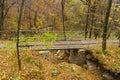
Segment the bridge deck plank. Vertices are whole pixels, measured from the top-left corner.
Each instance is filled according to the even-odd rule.
[[[32,50],[59,50],[72,49],[82,49],[86,47],[87,45],[90,46],[97,44],[101,44],[103,42],[99,40],[99,41],[90,40],[84,41],[86,40],[82,41],[58,41],[49,46],[50,45],[47,45],[41,42],[30,43],[26,44],[20,44],[19,47],[27,47]],[[110,41],[112,40],[109,40],[106,42],[114,44],[120,42],[118,40],[114,41],[116,40]]]

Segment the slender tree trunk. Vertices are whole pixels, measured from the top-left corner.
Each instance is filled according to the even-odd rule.
[[[89,34],[89,38],[93,37],[92,36],[93,26],[93,18],[92,16],[92,21]]]
[[[119,43],[118,47],[120,48],[120,40],[119,38]]]
[[[93,37],[92,36],[93,29],[96,25],[96,19],[95,15],[96,11],[96,1],[94,1],[94,4],[91,8],[92,17],[91,15],[92,18],[91,27],[90,26],[89,38]],[[95,33],[95,29],[94,28],[94,33]],[[94,34],[94,35],[95,35],[95,34]]]
[[[31,1],[30,3],[29,8],[28,12],[29,10],[28,14],[29,12],[29,30],[31,30],[32,30],[32,22],[31,19],[32,21],[31,16]],[[31,31],[30,34],[32,37],[33,33],[33,32]]]
[[[92,33],[94,24],[94,14],[92,14],[91,26],[90,28],[89,37],[90,39],[92,37]]]
[[[117,34],[119,42],[118,46],[120,49],[120,31],[118,27],[118,36]]]
[[[49,4],[49,0],[45,0],[46,6],[45,12],[46,20],[46,26],[45,26],[47,31],[49,31],[48,26],[49,28],[49,13],[50,13],[49,9],[50,5]]]
[[[105,15],[102,9],[103,7],[104,6],[99,7],[101,8],[100,15],[101,13],[100,22],[101,22],[100,26],[102,29],[104,24],[103,17],[101,16]],[[100,37],[102,37],[102,35],[103,31],[100,33]]]
[[[88,0],[88,9],[87,13],[86,20],[85,33],[85,40],[87,38],[88,30],[89,23],[89,19],[90,7],[91,0]]]
[[[36,28],[37,24],[37,19],[38,15],[37,17],[38,13],[38,8],[37,8],[34,15],[34,25]]]
[[[93,37],[92,36],[93,29],[94,23],[94,15],[92,14],[91,18],[92,16],[91,23],[89,34],[89,38]]]
[[[65,31],[64,18],[64,5],[65,1],[63,0],[62,1],[61,3],[62,7],[62,20],[63,28],[64,40],[66,40],[66,35]]]
[[[107,33],[108,33],[107,38],[108,40],[110,38],[111,34],[111,29],[109,29]]]
[[[3,25],[4,19],[4,0],[0,0],[0,38],[2,38]]]
[[[52,31],[54,31],[55,27],[55,16],[53,16],[52,21]]]
[[[109,1],[108,6],[108,8],[106,14],[104,25],[103,31],[103,35],[102,48],[103,51],[106,50],[106,44],[107,36],[108,26],[107,28],[109,17],[110,13],[112,4],[112,0],[107,0]]]
[[[18,64],[19,70],[21,70],[21,64],[19,51],[19,42],[20,30],[21,22],[23,9],[25,0],[22,0],[19,12],[18,24],[17,35],[17,40],[16,44],[17,52]]]
[[[31,3],[29,6],[29,28],[31,31],[32,27],[31,16]]]

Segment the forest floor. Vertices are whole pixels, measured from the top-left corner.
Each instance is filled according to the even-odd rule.
[[[8,41],[0,41],[0,44],[4,44],[5,45],[3,49],[2,47],[0,50],[0,80],[36,80],[102,80],[101,76],[93,71],[90,70],[84,67],[84,65],[77,65],[68,63],[68,57],[66,57],[63,59],[62,60],[58,58],[53,54],[55,53],[54,51],[49,53],[49,59],[47,59],[43,57],[41,57],[39,52],[35,51],[26,50],[22,49],[20,52],[21,66],[21,71],[18,70],[17,58],[15,46],[15,43]],[[108,49],[103,53],[98,45],[96,48],[92,47],[88,49],[92,51],[92,54],[98,61],[106,70],[110,70],[117,73],[120,73],[120,48],[114,45],[114,46],[109,45]],[[102,76],[104,76],[103,74]]]
[[[112,45],[110,46],[109,47],[106,51],[102,52],[101,48],[97,47],[98,48],[91,48],[91,51],[93,51],[93,55],[97,60],[98,58],[99,63],[103,65],[102,66],[108,70],[111,70],[113,72],[120,73],[120,48],[118,48],[118,47],[114,45],[113,47]]]

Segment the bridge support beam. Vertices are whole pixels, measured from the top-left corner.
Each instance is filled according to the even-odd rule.
[[[86,59],[85,52],[83,49],[78,50],[80,49],[74,49],[70,50],[69,62],[75,64],[79,65],[84,64],[86,63]]]

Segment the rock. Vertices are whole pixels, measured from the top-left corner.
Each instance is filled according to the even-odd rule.
[[[60,73],[56,70],[53,70],[52,72],[52,76],[56,76]]]
[[[49,60],[50,56],[50,51],[39,51],[40,56],[47,60]]]
[[[57,54],[53,54],[58,58],[56,59],[63,59],[63,56],[62,56],[64,52],[61,50],[59,50],[55,53]]]
[[[85,50],[84,49],[80,49],[79,48],[78,53],[85,53]]]
[[[94,63],[90,61],[86,61],[87,65],[87,69],[96,73],[98,72],[98,66]]]
[[[43,53],[47,54],[45,53],[50,53],[50,51],[39,51],[40,54],[45,54]]]
[[[62,50],[58,50],[55,55],[55,56],[59,56],[64,52]]]
[[[6,45],[2,44],[0,44],[0,50],[2,48],[6,48]]]
[[[105,73],[102,75],[103,79],[104,80],[115,80],[110,74],[106,73]]]
[[[67,56],[68,58],[69,54],[67,50],[58,50],[55,55],[58,59],[62,60],[63,59]]]

